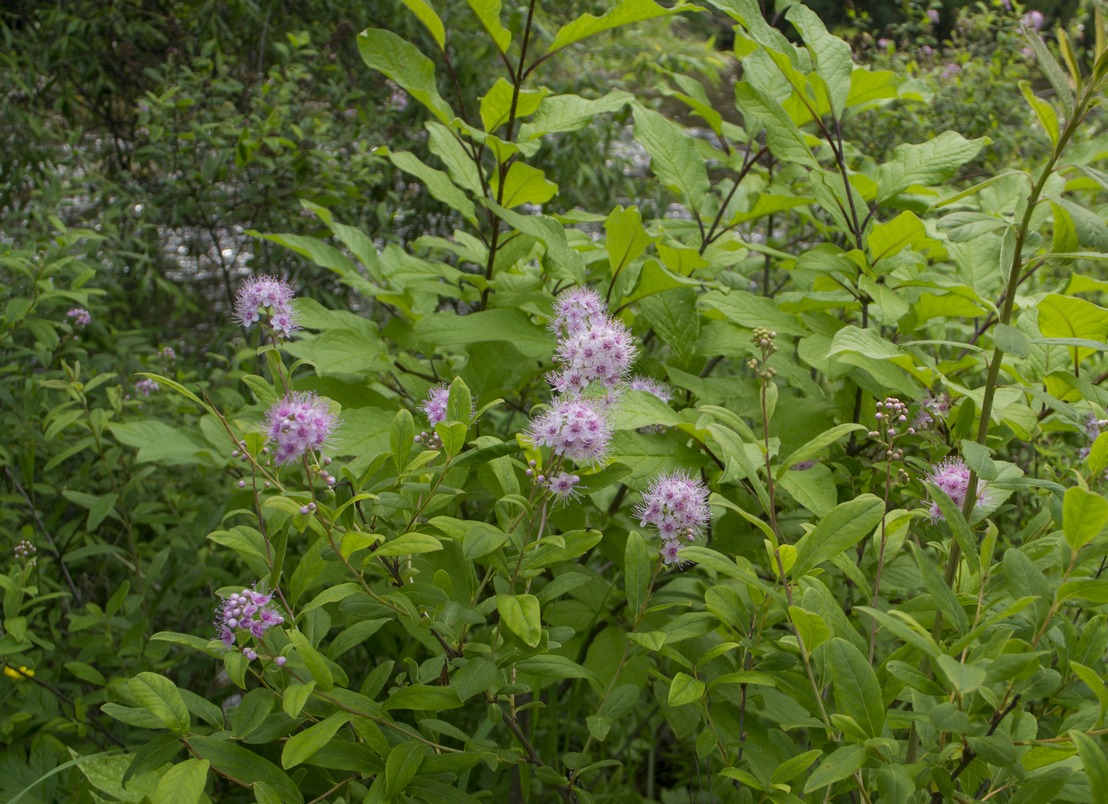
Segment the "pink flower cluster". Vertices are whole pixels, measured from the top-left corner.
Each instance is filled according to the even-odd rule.
[[[636,352],[630,331],[621,323],[608,317],[605,303],[596,291],[586,287],[577,287],[562,293],[555,302],[551,327],[558,335],[558,343],[554,357],[559,369],[548,376],[548,381],[560,393],[579,396],[593,381],[611,391],[626,380]]]
[[[277,442],[276,458],[279,463],[290,463],[308,451],[321,449],[331,435],[336,423],[326,400],[311,392],[290,393],[271,407],[267,413],[267,436]]]
[[[600,461],[606,452],[612,435],[611,428],[601,404],[594,399],[569,397],[553,399],[551,406],[536,419],[532,421],[529,437],[536,446],[550,447],[555,454],[580,463],[594,463]]]
[[[160,390],[159,384],[154,380],[147,378],[139,379],[135,384],[135,391],[143,397],[148,397],[152,394]]]
[[[246,328],[261,320],[263,313],[268,313],[268,326],[278,335],[286,338],[299,329],[291,303],[294,295],[290,286],[284,281],[268,275],[261,275],[248,279],[238,291],[235,307],[235,318]]]
[[[938,487],[949,496],[954,504],[960,508],[964,505],[969,483],[970,471],[964,460],[957,458],[949,458],[933,468],[926,478],[927,482],[931,483]],[[930,516],[933,523],[945,518],[942,513],[937,503],[933,502],[930,507]],[[977,504],[985,502],[987,494],[985,483],[979,481],[976,494]]]
[[[443,383],[431,388],[425,401],[420,407],[432,427],[446,420],[449,391],[449,387]]]
[[[559,295],[554,304],[554,316],[549,327],[560,336],[573,335],[586,328],[595,321],[607,318],[607,305],[596,291],[588,287],[582,286],[567,290]]]
[[[669,566],[680,562],[680,552],[683,544],[695,541],[702,533],[710,518],[707,486],[698,478],[693,478],[682,469],[656,477],[644,494],[641,503],[635,508],[635,515],[639,517],[641,526],[651,525],[656,528],[663,543],[661,550],[663,561]]]
[[[244,589],[239,593],[233,593],[223,601],[217,612],[216,626],[219,638],[225,647],[229,648],[234,645],[237,631],[246,631],[256,638],[261,639],[269,628],[282,624],[284,620],[273,600],[273,593],[268,593],[254,589]]]
[[[91,322],[91,315],[88,310],[81,308],[72,308],[66,312],[66,317],[72,319],[74,325],[78,327],[87,327]]]
[[[672,398],[672,389],[666,384],[648,377],[637,375],[630,379],[628,386],[631,390],[645,391],[668,403]]]

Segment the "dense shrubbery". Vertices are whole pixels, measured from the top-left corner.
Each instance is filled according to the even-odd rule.
[[[27,50],[6,55],[16,86],[1,101],[51,140],[9,140],[0,323],[3,523],[13,555],[4,568],[0,790],[21,801],[372,801],[403,800],[1096,801],[1108,779],[1104,750],[1108,470],[1105,289],[1101,101],[1108,67],[1099,15],[1083,51],[1061,32],[1048,43],[1012,14],[980,8],[921,60],[916,33],[854,53],[802,4],[781,4],[790,37],[767,24],[755,0],[710,0],[733,25],[741,72],[730,87],[727,62],[686,41],[659,58],[619,58],[697,9],[626,0],[565,20],[531,5],[447,4],[403,0],[386,26],[347,31],[329,11],[271,39],[266,5],[183,3],[159,18],[135,19],[116,3],[43,56],[83,68],[52,83],[35,74]],[[17,4],[3,19],[8,37],[56,34],[65,12]],[[130,42],[124,70],[103,74],[95,44]],[[99,146],[58,124],[79,103]],[[194,261],[167,261],[166,242]]]

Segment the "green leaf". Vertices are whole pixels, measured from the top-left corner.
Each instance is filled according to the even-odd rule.
[[[678,672],[672,680],[667,703],[672,707],[693,703],[701,699],[705,692],[705,683],[682,672]]]
[[[650,0],[622,0],[600,17],[586,13],[568,23],[558,30],[547,51],[550,54],[590,36],[621,26],[680,12],[680,8],[665,8]]]
[[[881,260],[892,256],[904,249],[912,247],[922,242],[927,237],[923,222],[911,211],[903,211],[893,219],[885,223],[874,225],[867,239],[867,245],[871,255],[871,264],[875,264]]]
[[[832,678],[832,685],[837,711],[852,718],[869,737],[880,738],[884,726],[885,708],[880,685],[872,667],[864,655],[849,641],[836,637],[831,640],[825,648]]]
[[[286,769],[293,767],[306,761],[314,754],[330,742],[332,738],[342,726],[354,717],[352,713],[340,711],[336,712],[305,730],[294,735],[286,741],[282,750],[281,759],[282,767]]]
[[[507,122],[511,113],[512,100],[515,94],[511,83],[501,76],[480,100],[480,113],[485,132],[492,133]],[[546,95],[546,91],[532,91],[522,90],[516,97],[515,120],[534,114]]]
[[[407,465],[414,443],[415,430],[413,417],[407,409],[401,409],[397,414],[390,428],[390,446],[394,465],[398,471],[402,471]]]
[[[841,118],[851,87],[851,78],[854,67],[851,48],[848,43],[829,33],[817,14],[800,2],[787,8],[786,17],[800,32],[813,58],[817,73],[826,85],[832,110],[836,118]]]
[[[779,479],[788,472],[795,464],[819,457],[822,450],[838,441],[853,432],[867,429],[864,425],[851,423],[843,423],[822,432],[808,441],[781,461],[776,473]]]
[[[520,127],[518,141],[523,142],[551,133],[575,131],[587,126],[596,115],[618,111],[633,100],[633,95],[624,91],[613,91],[592,101],[573,94],[555,95],[544,98],[538,108],[533,119]]]
[[[370,558],[403,556],[433,552],[443,549],[442,542],[433,535],[412,532],[403,534],[395,539],[387,542],[376,549]]]
[[[1057,294],[1048,294],[1038,304],[1038,323],[1041,333],[1048,338],[1070,338],[1104,342],[1108,336],[1108,310],[1079,298]],[[1074,346],[1072,350],[1074,355],[1075,363],[1079,363],[1093,353],[1092,349]]]
[[[473,203],[465,191],[456,184],[448,173],[427,165],[412,153],[404,151],[390,151],[387,146],[380,146],[375,153],[387,156],[396,167],[417,178],[434,198],[458,212],[468,221],[475,224],[477,220]]]
[[[755,117],[765,125],[767,142],[774,156],[781,160],[803,165],[819,171],[821,167],[806,139],[796,124],[789,116],[782,105],[749,82],[741,81],[735,84],[736,103],[742,111]]]
[[[1106,712],[1108,712],[1108,686],[1097,671],[1080,663],[1070,660],[1069,665],[1070,670],[1092,691],[1099,701],[1100,709],[1097,721],[1097,728],[1102,723]]]
[[[985,668],[978,666],[965,664],[957,659],[945,654],[941,654],[937,657],[937,665],[949,682],[951,688],[961,696],[972,692],[980,687],[985,683],[987,672]]]
[[[546,247],[543,259],[543,268],[550,277],[575,284],[583,284],[585,280],[584,262],[580,253],[569,246],[566,234],[566,230],[559,222],[545,215],[524,215],[490,201],[485,203],[495,214],[517,230],[538,240]],[[493,313],[511,312],[518,313],[518,310],[493,310],[468,316],[485,315]]]
[[[863,494],[854,500],[838,505],[796,544],[797,558],[791,575],[796,578],[801,577],[820,564],[852,547],[879,524],[884,514],[884,503],[873,494]]]
[[[555,345],[548,332],[536,324],[520,309],[498,308],[491,310],[477,312],[462,316],[446,313],[438,313],[420,320],[415,327],[416,334],[421,342],[437,349],[493,341],[501,341],[509,343],[525,357],[536,359],[549,359]]]
[[[391,694],[383,705],[386,710],[408,710],[435,711],[460,707],[462,703],[457,692],[453,688],[418,684],[413,684],[402,688]]]
[[[501,547],[510,536],[506,532],[488,523],[468,520],[464,522],[466,530],[462,540],[462,550],[464,558],[468,560],[480,559],[492,553]]]
[[[1065,492],[1063,504],[1063,530],[1066,541],[1074,551],[1079,550],[1099,535],[1108,521],[1108,501],[1103,496],[1074,485]]]
[[[534,596],[529,594],[512,595],[504,594],[498,594],[495,599],[498,612],[504,625],[521,639],[530,647],[537,647],[541,639],[541,629],[540,606],[538,599]]]
[[[998,322],[992,332],[994,345],[1003,352],[1019,358],[1026,358],[1031,354],[1032,344],[1028,335],[1016,327]]]
[[[427,0],[402,0],[405,6],[416,15],[429,31],[440,50],[445,51],[445,29],[442,20]]]
[[[213,768],[247,784],[262,782],[276,790],[285,804],[301,804],[303,797],[297,785],[283,771],[263,757],[230,741],[213,736],[192,735],[189,739],[190,746],[200,758],[208,760]]]
[[[500,53],[505,53],[511,42],[511,32],[503,26],[500,19],[501,13],[501,0],[466,0],[483,27],[490,36]]]
[[[332,329],[313,337],[305,338],[285,344],[285,350],[298,359],[305,360],[315,367],[318,376],[341,374],[363,374],[381,371],[389,366],[383,342],[378,338],[350,329]]]
[[[819,749],[813,749],[791,758],[779,764],[773,772],[771,779],[771,784],[786,784],[809,768],[813,762],[821,756],[823,752]]]
[[[789,606],[789,616],[798,634],[803,641],[805,649],[810,653],[831,638],[831,630],[822,617],[795,606]]]
[[[1074,108],[1074,95],[1069,80],[1040,35],[1032,31],[1025,31],[1025,35],[1035,54],[1036,63],[1048,80],[1056,95],[1062,102],[1063,109],[1068,115]]]
[[[384,74],[422,104],[443,123],[448,123],[455,117],[454,112],[438,92],[433,62],[400,36],[382,29],[368,28],[358,35],[357,42],[360,55],[367,66]]]
[[[864,746],[856,745],[848,745],[839,748],[829,755],[808,778],[804,786],[804,793],[808,794],[849,777],[864,765],[867,757],[867,750]]]
[[[334,684],[333,675],[325,659],[302,632],[294,629],[287,632],[290,640],[296,648],[296,652],[303,661],[320,689],[324,692],[331,692]]]
[[[951,178],[959,168],[974,158],[986,142],[985,138],[967,140],[955,132],[948,131],[923,144],[903,144],[895,147],[893,160],[880,166],[878,176],[877,202],[881,202],[894,196],[914,185],[938,185]]]
[[[1077,748],[1089,782],[1089,788],[1093,795],[1095,800],[1104,801],[1108,791],[1108,761],[1099,742],[1083,732],[1072,728],[1068,733]]]
[[[246,693],[234,711],[232,727],[232,732],[236,737],[241,739],[247,737],[261,726],[272,710],[276,701],[276,697],[272,691],[264,688],[256,688]]]
[[[491,184],[499,203],[508,209],[526,204],[542,204],[554,197],[558,190],[558,185],[546,179],[545,174],[539,169],[516,160],[509,167],[501,189],[498,173],[494,173]]]
[[[208,760],[189,759],[172,766],[161,778],[154,793],[153,804],[196,804],[202,798],[210,764]]]
[[[650,581],[650,562],[644,540],[637,530],[629,532],[625,550],[624,581],[626,598],[628,603],[628,610],[633,616],[637,616],[645,602]]]
[[[150,672],[143,672],[128,681],[129,689],[136,702],[157,717],[167,729],[183,734],[189,733],[190,717],[185,702],[173,682],[163,676]]]
[[[515,666],[520,672],[542,677],[548,677],[564,679],[575,678],[582,678],[596,682],[597,678],[595,674],[581,665],[565,657],[553,654],[545,654],[531,657],[517,662]]]
[[[282,709],[288,716],[293,718],[297,717],[310,697],[317,684],[313,679],[304,684],[296,683],[289,684],[284,691],[282,699]]]
[[[1036,115],[1041,126],[1050,139],[1052,145],[1057,146],[1059,135],[1059,124],[1057,114],[1051,105],[1046,101],[1037,97],[1034,93],[1028,80],[1021,80],[1019,85],[1023,95],[1029,105]]]
[[[211,450],[192,438],[187,431],[156,420],[145,420],[109,425],[108,429],[117,440],[126,446],[139,449],[135,460],[140,463],[150,462],[168,466],[180,466],[194,464],[211,463]]]
[[[651,156],[651,168],[660,181],[667,187],[678,194],[682,202],[692,211],[699,210],[709,189],[705,159],[700,153],[692,137],[678,125],[659,114],[640,106],[635,106],[634,137]]]
[[[642,217],[638,207],[631,207],[625,210],[621,205],[615,207],[605,221],[604,227],[607,236],[605,243],[608,254],[610,270],[613,278],[636,259],[656,238],[650,237],[642,226]]]
[[[398,744],[391,749],[385,763],[385,799],[392,800],[402,792],[417,773],[427,754],[427,747],[422,743],[413,741]]]

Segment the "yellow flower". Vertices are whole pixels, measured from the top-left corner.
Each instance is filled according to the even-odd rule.
[[[20,666],[17,670],[15,667],[5,664],[3,671],[6,676],[16,681],[23,681],[36,675],[33,670],[25,666]]]

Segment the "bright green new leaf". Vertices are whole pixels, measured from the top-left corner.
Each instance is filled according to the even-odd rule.
[[[502,623],[530,647],[538,647],[542,634],[539,600],[534,595],[526,594],[513,595],[499,594],[496,597],[496,608],[500,615]]]
[[[512,84],[501,76],[480,100],[480,113],[485,132],[492,133],[506,123],[511,115],[514,90]],[[515,120],[532,115],[540,106],[546,96],[546,91],[521,90],[516,98]]]
[[[497,176],[493,175],[492,188],[500,204],[510,209],[525,204],[542,204],[554,197],[558,190],[557,185],[546,179],[543,171],[522,162],[517,161],[510,164],[502,187]]]
[[[880,260],[893,256],[905,248],[910,248],[922,242],[927,237],[924,225],[913,212],[905,210],[888,222],[874,225],[867,238],[867,244],[871,257],[871,265],[876,265]]]
[[[667,703],[672,707],[693,703],[701,699],[705,691],[705,683],[683,672],[678,672],[672,680]]]
[[[637,207],[631,207],[625,210],[622,206],[617,206],[609,215],[604,224],[606,235],[606,245],[612,277],[618,276],[620,272],[640,255],[656,239],[649,236],[642,225],[642,216]]]
[[[405,6],[416,15],[429,31],[440,50],[445,50],[445,30],[443,22],[428,0],[402,0]]]
[[[1063,506],[1063,530],[1066,541],[1073,550],[1079,550],[1099,535],[1108,523],[1108,500],[1101,495],[1075,485],[1065,492]]]
[[[467,0],[470,7],[478,18],[482,26],[490,36],[497,48],[502,54],[506,52],[511,42],[511,32],[501,23],[501,0]]]
[[[388,710],[406,710],[435,711],[456,708],[463,704],[454,688],[419,684],[413,684],[402,688],[390,694],[383,707]]]

